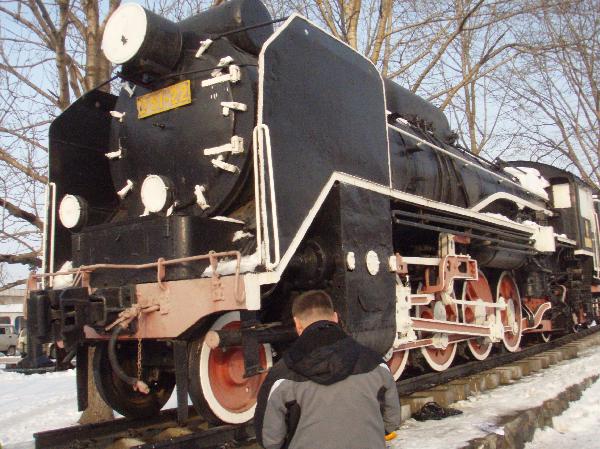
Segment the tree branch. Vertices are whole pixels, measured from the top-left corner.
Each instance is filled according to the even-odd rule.
[[[27,279],[20,279],[22,280],[15,281],[8,284],[6,284],[2,286],[0,286],[0,292],[11,289],[12,288],[21,285],[25,284],[27,281]]]
[[[43,222],[36,215],[26,211],[0,197],[0,207],[4,207],[12,216],[22,219],[28,222],[38,228],[39,230],[43,230]]]
[[[7,254],[0,254],[0,263],[17,264],[24,264],[37,267],[42,267],[42,261],[38,256],[38,252],[30,252],[32,253],[19,254],[15,255]]]
[[[48,178],[38,173],[30,167],[26,166],[10,155],[4,150],[0,148],[0,160],[5,162],[11,166],[22,172],[29,177],[35,180],[45,184],[48,182]]]

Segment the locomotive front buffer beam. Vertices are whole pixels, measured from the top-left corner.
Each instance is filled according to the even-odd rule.
[[[67,288],[30,291],[26,299],[28,351],[27,357],[20,363],[23,368],[34,368],[48,363],[41,358],[41,347],[44,343],[55,342],[64,358],[56,362],[67,364],[76,354],[78,346],[86,341],[86,329],[96,328],[101,329],[117,317],[120,312],[130,306],[134,291],[133,287],[106,289],[97,293],[90,293],[89,288],[76,286]]]

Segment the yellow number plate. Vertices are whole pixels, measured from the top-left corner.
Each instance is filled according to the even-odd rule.
[[[183,106],[191,103],[191,96],[190,79],[168,87],[146,94],[137,98],[137,103],[138,119],[140,119]]]

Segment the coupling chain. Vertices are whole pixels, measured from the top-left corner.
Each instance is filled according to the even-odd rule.
[[[142,339],[140,335],[137,340],[137,377],[138,381],[142,381]],[[142,309],[140,308],[137,313],[137,317],[138,327],[141,327],[142,315]]]
[[[142,381],[142,338],[138,336],[137,349],[137,377],[138,381]]]

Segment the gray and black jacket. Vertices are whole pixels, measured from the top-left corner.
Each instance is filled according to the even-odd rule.
[[[255,417],[255,428],[258,442],[267,449],[385,449],[384,435],[397,429],[400,423],[400,407],[395,383],[389,370],[377,353],[359,344],[345,333],[337,324],[329,321],[319,321],[309,326],[289,349],[281,360],[274,365],[260,389]]]

